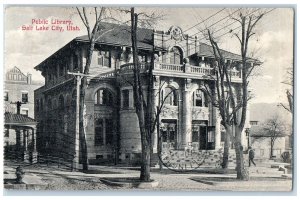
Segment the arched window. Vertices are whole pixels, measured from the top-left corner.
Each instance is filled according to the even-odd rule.
[[[196,90],[193,94],[193,106],[200,107],[208,107],[208,105],[205,93],[201,90],[200,89]]]
[[[177,106],[177,102],[178,100],[176,90],[174,90],[174,89],[170,87],[166,87],[162,92],[163,93],[162,96],[163,97],[162,102],[164,101],[164,104],[169,105]]]
[[[47,108],[48,110],[52,110],[52,103],[51,99],[49,99],[47,104]]]
[[[178,47],[173,47],[169,53],[170,63],[171,64],[181,64],[183,59],[182,52]]]
[[[107,89],[99,89],[95,94],[95,104],[102,105],[111,106],[113,101],[113,96],[111,92]]]
[[[63,109],[64,107],[64,98],[61,94],[59,98],[59,103],[58,107],[59,109]]]
[[[73,90],[72,95],[71,105],[73,109],[76,109],[76,96],[77,98],[76,90]]]

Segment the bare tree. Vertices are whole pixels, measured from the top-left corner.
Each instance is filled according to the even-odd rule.
[[[275,143],[277,139],[284,136],[284,125],[282,121],[281,121],[277,115],[267,120],[267,121],[264,126],[264,130],[266,133],[266,137],[269,138],[270,138],[270,158],[274,157],[273,156],[273,152]]]
[[[248,50],[250,39],[254,34],[254,28],[264,15],[264,13],[259,13],[258,15],[250,14],[248,9],[245,14],[241,9],[237,17],[231,16],[233,20],[237,21],[241,27],[240,31],[238,32],[231,31],[238,40],[240,45],[241,62],[226,62],[223,53],[220,49],[216,40],[213,36],[210,30],[208,30],[208,35],[211,46],[212,46],[215,59],[214,65],[216,69],[216,104],[219,109],[222,120],[222,124],[226,130],[226,134],[230,135],[231,140],[234,143],[236,155],[236,161],[237,179],[244,180],[249,180],[249,175],[244,164],[242,140],[242,132],[245,126],[247,107],[249,98],[248,91],[249,78],[255,66],[256,61],[248,58]],[[242,83],[236,84],[231,81],[231,70],[234,66],[239,68],[240,63],[240,67]],[[233,127],[235,135],[232,134],[231,127]]]
[[[137,116],[138,117],[140,133],[141,137],[142,157],[140,176],[140,180],[145,181],[150,181],[150,170],[151,154],[153,149],[152,138],[153,133],[155,129],[155,124],[158,120],[154,120],[154,112],[152,104],[154,103],[152,98],[153,94],[153,79],[154,57],[154,45],[153,48],[151,60],[151,65],[148,72],[146,76],[145,75],[147,86],[147,97],[145,101],[143,90],[143,86],[141,72],[141,64],[138,58],[137,35],[138,24],[142,23],[144,26],[146,22],[149,25],[160,19],[160,16],[157,16],[153,13],[149,15],[143,12],[141,13],[136,13],[134,8],[132,7],[130,11],[131,17],[131,39],[132,45],[133,63],[134,67],[133,72],[133,87],[134,103]],[[144,16],[145,18],[143,20],[139,21],[139,16]]]
[[[293,85],[294,87],[293,82],[293,68],[288,68],[287,70],[287,74],[286,74],[287,76],[286,80],[281,83],[288,85],[290,88],[286,90],[286,94],[288,102],[288,105],[284,104],[285,103],[280,103],[281,106],[285,109],[291,113],[293,113],[294,108],[293,107]]]

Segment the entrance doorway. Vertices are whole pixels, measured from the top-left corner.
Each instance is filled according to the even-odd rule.
[[[198,121],[194,120],[192,124],[192,145],[194,149],[205,150],[210,150],[214,149],[215,144],[214,131],[214,127],[211,127],[207,125],[207,121],[203,120]]]

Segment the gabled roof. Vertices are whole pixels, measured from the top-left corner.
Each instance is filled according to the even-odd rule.
[[[207,44],[203,43],[200,42],[199,52],[198,50],[197,55],[200,56],[201,56],[213,58],[214,56],[213,47]],[[242,56],[225,50],[220,49],[222,55],[225,59],[236,60],[240,61],[242,58]],[[255,59],[249,58],[249,60],[254,62],[257,63],[261,63],[261,62]]]
[[[99,26],[99,31],[97,36],[99,37],[96,42],[98,44],[104,44],[118,46],[124,46],[131,47],[131,27],[126,25],[121,25],[109,23],[101,23]],[[153,40],[152,38],[153,30],[144,28],[138,28],[137,31],[137,45],[139,49],[152,50]],[[79,41],[88,42],[88,37],[89,36],[86,35],[75,38],[76,41]]]
[[[20,74],[26,77],[27,77],[18,67],[14,66],[13,68],[6,72],[7,73],[11,73]]]
[[[24,115],[18,114],[14,114],[9,112],[5,112],[5,125],[21,125],[19,126],[31,124],[33,125],[37,123],[34,119],[31,118]]]
[[[266,130],[265,130],[263,126],[251,126],[250,131],[250,136],[253,137],[271,137],[270,133]],[[287,136],[283,133],[279,133],[275,135],[278,137],[283,137]]]

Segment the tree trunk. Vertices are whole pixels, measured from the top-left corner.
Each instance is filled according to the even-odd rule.
[[[273,157],[273,153],[274,143],[272,138],[271,136],[270,149],[270,159],[274,158]]]
[[[249,173],[247,169],[245,167],[243,155],[243,147],[241,143],[241,135],[242,131],[239,126],[235,126],[235,145],[236,159],[236,163],[237,179],[242,180],[249,180]]]
[[[225,138],[224,147],[223,158],[222,167],[223,169],[227,169],[228,167],[229,152],[230,146],[230,134],[232,130],[233,129],[229,127],[226,129]]]
[[[137,25],[138,15],[134,12],[134,8],[131,8],[131,33],[132,49],[134,69],[134,81],[133,88],[135,108],[139,123],[141,139],[142,157],[141,169],[140,174],[140,180],[143,181],[150,181],[150,172],[151,150],[151,144],[150,140],[152,138],[148,135],[150,131],[146,129],[146,121],[145,116],[146,118],[143,102],[144,98],[143,97],[143,92],[141,80],[140,67],[138,59],[137,46]],[[152,105],[147,105],[150,106]]]

